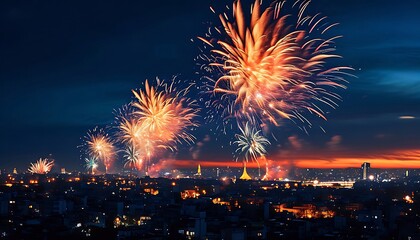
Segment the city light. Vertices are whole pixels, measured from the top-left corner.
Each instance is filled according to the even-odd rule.
[[[411,204],[414,203],[414,202],[410,196],[408,195],[407,194],[404,198],[404,199],[406,202]]]

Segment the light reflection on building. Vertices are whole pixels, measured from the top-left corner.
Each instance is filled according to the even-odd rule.
[[[334,211],[330,210],[326,207],[318,207],[312,204],[305,204],[298,206],[293,206],[289,207],[285,204],[280,204],[278,205],[273,205],[274,210],[279,213],[283,212],[287,212],[292,213],[298,218],[330,218],[334,217],[335,213]]]

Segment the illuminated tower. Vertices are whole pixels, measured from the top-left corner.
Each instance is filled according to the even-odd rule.
[[[196,175],[199,176],[201,176],[201,168],[200,164],[198,164],[197,173]]]
[[[366,162],[365,162],[361,165],[362,173],[362,179],[364,180],[368,179],[370,167],[370,163]]]
[[[198,172],[194,174],[194,177],[197,178],[201,178],[202,173],[201,172],[201,166],[202,165],[198,164],[197,171]]]
[[[15,167],[13,170],[13,174],[18,174],[17,169]]]
[[[246,167],[246,163],[244,162],[243,166],[244,166],[242,175],[240,177],[241,180],[250,180],[252,179],[247,172]]]

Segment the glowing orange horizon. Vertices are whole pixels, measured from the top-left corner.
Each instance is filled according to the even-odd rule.
[[[296,167],[303,168],[339,168],[360,167],[363,162],[369,162],[372,168],[420,168],[420,159],[412,161],[395,159],[387,159],[365,158],[336,158],[338,159],[328,160],[319,159],[317,160],[312,159],[310,160],[299,160],[294,163]]]
[[[288,166],[293,165],[300,168],[356,168],[360,167],[363,162],[367,162],[371,163],[372,168],[420,168],[420,159],[416,161],[397,160],[364,158],[338,158],[333,160],[317,159],[311,159],[295,160],[290,162],[286,161],[278,161],[280,167],[283,166],[287,167]],[[212,161],[182,160],[165,160],[166,163],[174,167],[179,168],[195,168],[199,164],[203,167],[225,167],[240,168],[243,166],[243,162],[227,161]],[[247,168],[258,168],[258,164],[255,162],[247,162]]]
[[[397,150],[379,154],[355,154],[351,157],[350,154],[337,154],[337,156],[322,156],[322,154],[312,154],[312,156],[308,157],[309,153],[304,156],[280,156],[276,158],[271,158],[267,160],[270,161],[270,165],[277,165],[286,168],[292,165],[301,168],[359,168],[363,162],[367,162],[371,163],[372,168],[420,168],[420,149],[411,149],[409,150]],[[165,164],[171,164],[171,166],[181,168],[194,168],[199,164],[203,167],[235,167],[239,168],[242,167],[242,162],[228,161],[225,160],[221,161],[197,160],[172,160],[164,160]],[[248,168],[258,168],[258,164],[255,162],[250,162],[246,164]]]

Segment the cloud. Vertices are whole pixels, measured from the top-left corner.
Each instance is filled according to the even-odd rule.
[[[303,141],[298,138],[298,136],[294,135],[289,137],[288,138],[288,142],[291,146],[294,149],[298,150],[302,149],[303,145]]]
[[[378,90],[384,91],[395,92],[401,94],[407,94],[413,97],[418,98],[420,93],[420,71],[416,70],[406,69],[379,69],[371,72],[370,74],[377,77],[378,80],[377,83],[379,86]]]
[[[201,153],[201,151],[204,145],[204,143],[209,142],[210,142],[211,138],[210,135],[206,134],[203,139],[195,144],[195,146],[191,147],[189,151],[190,151],[191,155],[191,157],[195,160],[199,158]]]
[[[416,119],[416,117],[414,116],[410,116],[406,115],[404,116],[399,116],[398,118],[403,120],[407,120]]]
[[[336,135],[334,136],[330,139],[331,140],[327,142],[326,145],[329,150],[339,150],[341,148],[340,144],[342,141],[342,137],[340,135]]]

